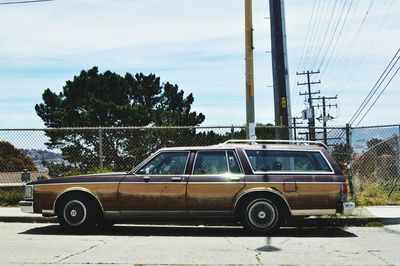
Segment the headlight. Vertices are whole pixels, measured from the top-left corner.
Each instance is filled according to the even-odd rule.
[[[31,185],[27,185],[25,186],[24,195],[25,199],[33,199],[33,186]]]

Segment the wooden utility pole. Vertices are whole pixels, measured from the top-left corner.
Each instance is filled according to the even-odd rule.
[[[246,129],[247,139],[255,139],[255,122],[254,99],[254,61],[253,52],[254,48],[253,43],[253,34],[252,11],[252,0],[245,0],[245,52],[246,56],[245,60],[246,64]]]
[[[334,118],[330,116],[330,115],[326,113],[326,109],[327,107],[331,108],[332,107],[336,107],[337,109],[337,104],[326,104],[326,100],[336,100],[337,98],[337,96],[331,97],[324,97],[313,98],[313,100],[322,100],[322,106],[318,104],[318,105],[314,106],[318,108],[322,107],[323,112],[322,117],[316,119],[321,120],[322,120],[323,126],[323,139],[325,144],[328,145],[327,123],[327,122],[332,119]]]
[[[284,0],[269,0],[270,17],[271,37],[272,60],[272,64],[274,87],[274,97],[275,119],[275,125],[278,126],[276,130],[276,139],[283,139],[287,140],[291,138],[291,133],[290,129],[291,121],[290,98],[290,94],[288,70],[287,48],[286,41],[285,13],[284,10]]]
[[[292,118],[293,120],[292,124],[293,128],[293,139],[296,140],[297,140],[297,126],[302,124],[303,123],[299,122],[296,121],[301,119],[301,117],[294,117]]]
[[[300,86],[303,85],[307,85],[308,89],[308,91],[304,93],[300,93],[301,96],[308,96],[309,108],[311,112],[311,117],[308,118],[309,124],[309,137],[311,141],[315,141],[316,140],[315,127],[315,116],[314,111],[313,100],[312,95],[321,93],[319,92],[321,91],[316,92],[312,92],[311,85],[316,84],[320,84],[321,82],[322,81],[315,82],[311,82],[310,77],[310,75],[314,74],[318,74],[321,72],[319,71],[316,72],[312,71],[306,71],[308,72],[296,73],[298,75],[306,75],[307,77],[307,82],[303,83],[296,83]]]

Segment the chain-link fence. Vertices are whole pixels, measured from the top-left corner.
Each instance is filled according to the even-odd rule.
[[[7,191],[21,191],[25,180],[37,180],[79,174],[115,171],[128,171],[152,153],[162,147],[185,146],[203,146],[221,143],[229,139],[246,139],[246,127],[236,126],[224,126],[222,127],[154,127],[137,128],[133,127],[117,128],[75,128],[53,129],[24,129],[0,130],[0,193]],[[400,141],[399,136],[400,126],[379,126],[356,128],[344,127],[314,128],[310,129],[305,127],[290,128],[291,138],[298,140],[318,140],[326,143],[329,150],[349,178],[350,189],[360,202],[365,204],[390,203],[400,203]],[[257,139],[275,139],[276,131],[283,128],[260,126],[256,128]]]
[[[361,204],[400,204],[400,126],[382,126],[380,127],[362,127],[352,129],[351,142],[353,152],[351,168],[351,173],[353,177],[354,190],[358,199]]]
[[[46,129],[20,129],[0,130],[0,191],[21,190],[26,180],[34,181],[42,179],[91,173],[118,171],[128,171],[157,150],[164,147],[183,146],[200,146],[217,144],[230,139],[244,139],[246,134],[245,127],[228,126],[230,127],[153,127],[139,128],[134,127],[118,128],[80,128]],[[270,139],[274,137],[272,128],[259,128],[256,133]]]

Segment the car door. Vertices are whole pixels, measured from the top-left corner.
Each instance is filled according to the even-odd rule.
[[[233,150],[216,150],[212,151],[198,151],[193,164],[192,175],[190,176],[187,188],[187,203],[189,215],[196,216],[227,216],[232,215],[235,197],[244,186],[244,177],[237,156]]]
[[[120,184],[118,193],[119,199],[119,207],[122,215],[158,216],[159,215],[186,215],[186,186],[188,177],[185,173],[189,156],[189,152],[184,151],[180,152],[167,151],[158,153],[141,167],[133,173],[126,176]]]

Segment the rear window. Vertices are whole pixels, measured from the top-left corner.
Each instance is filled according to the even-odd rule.
[[[245,150],[246,153],[254,172],[289,172],[308,173],[323,172],[329,173],[333,172],[331,168],[322,154],[318,151],[281,151],[267,150]]]

